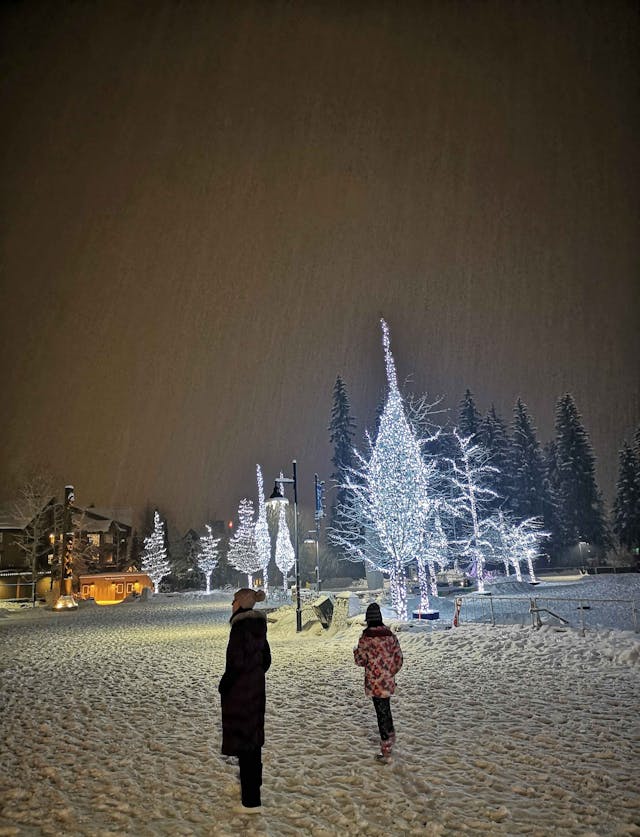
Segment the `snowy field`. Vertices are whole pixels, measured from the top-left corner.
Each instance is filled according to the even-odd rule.
[[[55,613],[42,609],[0,613],[0,661],[2,730],[0,835],[245,835],[388,835],[640,835],[640,636],[630,631],[565,629],[463,624],[460,628],[396,626],[406,660],[392,704],[399,739],[393,765],[375,763],[377,739],[373,706],[364,696],[361,670],[353,666],[352,649],[363,626],[356,621],[341,633],[324,632],[316,623],[297,636],[290,608],[270,614],[269,631],[274,663],[267,677],[267,713],[262,814],[251,817],[238,813],[239,789],[235,764],[219,756],[220,716],[217,683],[224,666],[230,597],[217,593],[209,597],[162,597],[105,608],[87,603],[74,612]],[[601,599],[627,590],[627,597],[639,597],[639,576],[587,579]]]

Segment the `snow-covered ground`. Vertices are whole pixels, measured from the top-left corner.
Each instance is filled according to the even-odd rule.
[[[163,597],[105,608],[87,604],[73,613],[26,609],[0,617],[0,679],[2,723],[0,835],[312,835],[517,835],[640,835],[640,635],[617,630],[581,631],[462,624],[457,630],[425,625],[415,628],[396,625],[406,660],[392,704],[398,737],[396,760],[389,766],[374,762],[377,740],[374,710],[363,691],[362,672],[353,665],[352,649],[363,626],[357,620],[342,632],[323,631],[316,623],[296,636],[293,611],[286,609],[270,614],[269,636],[274,660],[268,679],[263,814],[251,817],[235,812],[240,797],[235,764],[219,755],[220,717],[217,683],[223,668],[231,596],[217,593],[207,597]],[[588,580],[600,598],[608,598],[612,582],[606,577]],[[624,576],[623,590],[638,598],[639,576]]]

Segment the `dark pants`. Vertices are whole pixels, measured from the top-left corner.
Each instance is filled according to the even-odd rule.
[[[372,699],[376,713],[381,741],[382,753],[389,753],[395,741],[395,733],[390,704],[390,698],[374,697]]]
[[[261,805],[261,801],[260,788],[262,784],[262,773],[261,748],[256,749],[244,752],[239,755],[239,761],[242,805],[246,807],[257,807]]]

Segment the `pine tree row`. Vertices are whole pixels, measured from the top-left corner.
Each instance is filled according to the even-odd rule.
[[[520,398],[516,402],[510,427],[492,405],[484,417],[478,411],[472,393],[467,390],[459,406],[457,420],[444,427],[428,445],[428,453],[434,457],[450,458],[456,446],[452,432],[454,426],[462,437],[471,437],[485,449],[494,470],[487,474],[487,486],[496,494],[491,503],[495,511],[503,510],[516,520],[540,517],[549,536],[547,551],[553,563],[563,559],[571,563],[583,563],[587,556],[601,558],[612,547],[637,554],[640,546],[640,427],[632,447],[625,441],[620,452],[619,475],[611,519],[607,518],[601,493],[597,486],[594,455],[591,443],[572,395],[567,392],[557,400],[555,416],[555,436],[542,448],[533,419],[525,403]],[[346,498],[346,476],[353,471],[356,424],[352,415],[345,382],[338,375],[333,392],[333,400],[329,430],[334,453],[332,478],[335,484],[329,519],[330,527],[339,531],[350,524],[343,514]],[[420,409],[415,409],[415,420],[420,422]],[[374,439],[380,417],[379,409],[374,430]]]

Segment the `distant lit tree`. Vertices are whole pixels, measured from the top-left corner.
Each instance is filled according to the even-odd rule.
[[[437,572],[442,572],[448,565],[448,559],[449,543],[442,524],[439,508],[442,501],[436,501],[425,535],[423,550],[417,556],[418,575],[421,599],[421,610],[428,608],[428,589],[436,598],[438,594],[437,585]]]
[[[505,575],[509,576],[509,566],[514,568],[517,581],[522,581],[521,565],[526,563],[530,582],[536,582],[534,563],[541,555],[541,546],[547,535],[542,529],[542,521],[538,518],[532,518],[517,522],[502,511],[498,511],[489,522],[495,533],[495,539],[490,538],[494,544],[494,556],[503,562],[505,569]]]
[[[141,559],[141,570],[148,575],[154,586],[154,594],[159,593],[159,585],[163,578],[170,573],[171,568],[168,560],[165,539],[164,524],[157,510],[154,511],[153,529],[149,536],[145,538]]]
[[[262,569],[262,558],[258,554],[255,533],[255,525],[253,520],[254,508],[252,501],[245,498],[240,501],[238,512],[239,524],[230,541],[227,559],[229,564],[247,575],[249,588],[253,586],[253,574]]]
[[[264,493],[264,486],[263,477],[260,465],[256,465],[256,470],[258,497],[258,516],[255,525],[255,538],[257,554],[263,574],[263,586],[266,596],[268,593],[268,569],[271,557],[271,542],[267,517],[267,512]]]
[[[285,506],[282,502],[279,506],[277,526],[277,533],[275,551],[275,562],[283,577],[283,588],[286,594],[288,588],[287,579],[288,574],[295,563],[295,552],[293,547],[287,522]]]
[[[218,564],[219,557],[218,552],[218,546],[221,539],[213,537],[212,528],[209,524],[206,524],[207,533],[200,538],[199,551],[197,555],[197,565],[200,571],[204,574],[206,582],[206,592],[208,595],[211,591],[211,574]]]

